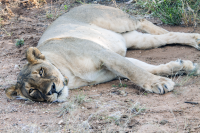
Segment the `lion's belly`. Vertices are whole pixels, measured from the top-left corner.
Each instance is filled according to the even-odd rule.
[[[125,56],[126,52],[126,49],[125,40],[122,35],[96,26],[94,25],[87,24],[81,23],[74,24],[70,23],[66,24],[60,24],[54,23],[56,24],[52,24],[45,32],[41,38],[38,44],[38,46],[44,42],[45,41],[52,38],[53,38],[72,37],[89,40],[94,42],[102,46],[107,49],[111,50],[123,56]]]

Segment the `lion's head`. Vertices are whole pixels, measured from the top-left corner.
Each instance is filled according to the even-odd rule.
[[[18,97],[24,99],[29,99],[35,101],[46,101],[50,102],[57,101],[65,101],[67,96],[68,96],[68,88],[66,85],[67,79],[62,76],[62,75],[56,67],[48,61],[46,60],[44,55],[35,47],[31,47],[27,50],[26,55],[26,57],[28,61],[28,65],[27,63],[22,69],[18,76],[16,85],[6,89],[6,93],[7,97],[12,99],[13,98]]]

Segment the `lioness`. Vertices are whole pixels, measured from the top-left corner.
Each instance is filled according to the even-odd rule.
[[[119,76],[124,78],[128,78],[134,83],[143,88],[147,91],[162,94],[166,93],[173,90],[175,83],[169,78],[158,76],[156,75],[172,75],[181,72],[187,73],[192,72],[196,74],[200,73],[198,65],[188,60],[182,60],[172,61],[166,64],[162,64],[157,66],[145,63],[136,59],[125,57],[127,49],[147,49],[156,48],[168,44],[178,43],[185,45],[189,45],[199,49],[200,41],[200,34],[169,32],[161,28],[154,25],[150,22],[144,19],[133,17],[116,8],[99,5],[83,5],[75,8],[61,16],[48,27],[39,41],[37,47],[31,47],[27,49],[26,56],[28,63],[23,68],[18,76],[16,85],[6,89],[6,94],[8,98],[15,98],[16,96],[30,99],[34,101],[46,101],[50,102],[59,101],[59,102],[66,101],[68,94],[68,89],[73,89],[83,86],[102,83],[110,81]],[[150,34],[145,34],[135,31],[138,29],[145,31]]]

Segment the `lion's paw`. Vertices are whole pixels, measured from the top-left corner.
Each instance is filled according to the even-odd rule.
[[[199,51],[200,49],[200,34],[195,34],[192,36],[193,40],[191,43],[191,45],[198,49]]]
[[[175,84],[171,79],[163,77],[157,76],[155,76],[157,77],[153,79],[155,80],[151,80],[150,83],[151,84],[148,84],[144,85],[145,90],[148,91],[159,94],[164,94],[173,90]]]
[[[180,63],[182,66],[181,72],[182,71],[185,73],[191,75],[189,74],[195,75],[199,75],[200,73],[200,64],[196,63],[191,62],[193,61],[185,60],[181,60],[179,59],[175,62],[180,62]]]
[[[198,39],[196,39],[196,41],[198,48],[196,49],[200,50],[200,35]]]
[[[194,70],[190,73],[196,76],[199,75],[200,75],[200,63],[193,63],[194,67],[195,65],[195,69],[192,69]]]

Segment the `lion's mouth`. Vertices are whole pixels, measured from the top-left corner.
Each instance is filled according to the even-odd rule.
[[[58,92],[56,90],[56,86],[54,82],[51,87],[51,90],[46,94],[48,95],[52,95],[53,93],[57,93],[57,97],[59,97],[62,93],[62,89],[63,91],[64,87]]]

